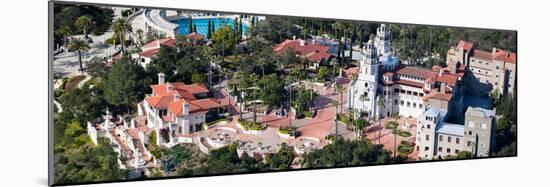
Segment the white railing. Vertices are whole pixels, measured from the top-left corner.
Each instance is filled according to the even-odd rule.
[[[152,10],[148,9],[143,12],[143,16],[147,26],[154,28],[154,29],[165,33],[166,35],[171,36],[175,36],[175,31],[178,27],[178,25],[167,21],[159,14],[161,14],[161,10]]]

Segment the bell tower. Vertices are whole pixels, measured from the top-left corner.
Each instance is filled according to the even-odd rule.
[[[378,28],[377,29],[377,34],[375,38],[375,44],[378,50],[377,53],[380,56],[384,54],[391,54],[392,52],[392,42],[391,44],[392,35],[390,29],[384,24],[380,24],[382,25]]]

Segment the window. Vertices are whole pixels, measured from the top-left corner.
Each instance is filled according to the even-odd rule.
[[[438,151],[441,152],[442,151],[442,147],[438,147]]]
[[[458,138],[456,138],[456,144],[459,144],[460,143],[460,139]]]
[[[450,153],[451,149],[449,148],[447,148],[447,153]]]
[[[496,80],[495,85],[498,85],[498,81],[497,82]]]
[[[397,100],[394,100],[395,105],[398,105],[399,103],[400,102],[396,99]]]
[[[469,121],[468,127],[471,128],[475,128],[475,123],[471,121]]]
[[[486,83],[489,83],[489,80],[486,80]]]
[[[396,93],[400,91],[397,87],[396,89],[395,87],[394,92],[396,92]]]
[[[469,135],[472,135],[472,131],[469,131]]]
[[[418,92],[413,92],[414,97],[415,96],[418,96]]]
[[[500,75],[496,74],[496,78],[500,77],[498,76]]]
[[[413,108],[416,108],[417,104],[416,106],[416,103],[413,102]]]
[[[401,107],[402,106],[404,105],[404,101],[402,99],[400,102]]]
[[[411,91],[407,91],[408,96],[409,95],[412,95],[412,92]]]
[[[412,103],[408,102],[407,103],[407,107],[410,107],[410,104]]]
[[[482,129],[486,129],[487,127],[487,125],[483,123],[482,122],[481,127]]]
[[[399,90],[401,91],[399,92],[404,94],[405,92],[405,90]]]
[[[498,65],[497,63],[495,68],[498,70],[499,68],[499,63]]]
[[[427,146],[426,145],[424,150],[427,151],[429,150],[429,147]]]
[[[430,129],[431,127],[431,125],[429,124],[427,124],[427,129]]]
[[[419,104],[419,108],[421,108],[422,110],[423,105],[421,104]]]
[[[425,95],[423,93],[419,93],[419,96],[422,97]]]
[[[448,137],[448,141],[450,144],[451,140],[451,136]]]
[[[440,142],[443,141],[443,136],[441,135],[440,134],[439,139]]]
[[[467,141],[467,145],[468,147],[472,145],[472,142],[471,141]]]
[[[368,87],[368,83],[365,83],[365,87]]]
[[[429,134],[428,136],[427,134],[425,139],[428,141],[429,139]]]
[[[455,149],[455,154],[458,154],[459,150],[457,149]]]

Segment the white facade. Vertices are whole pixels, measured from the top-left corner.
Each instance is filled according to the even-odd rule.
[[[384,23],[377,30],[377,36],[375,37],[375,41],[369,40],[362,50],[362,58],[360,62],[359,71],[357,78],[352,84],[351,89],[349,90],[347,107],[367,114],[370,117],[377,117],[377,115],[385,114],[393,110],[391,103],[394,102],[390,99],[384,99],[384,106],[380,109],[377,108],[377,99],[379,98],[381,91],[379,78],[381,77],[379,67],[384,71],[392,71],[397,68],[399,60],[393,53],[393,48],[391,42],[391,33]]]

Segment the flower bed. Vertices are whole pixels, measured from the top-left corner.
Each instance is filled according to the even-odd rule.
[[[386,130],[387,129],[397,129],[399,125],[400,124],[394,121],[391,121],[389,122],[385,125]]]
[[[405,141],[401,141],[401,144],[397,147],[397,151],[402,155],[406,155],[405,156],[413,152],[415,144],[411,142]]]
[[[237,124],[239,128],[240,128],[246,132],[244,133],[251,134],[257,134],[261,131],[265,130],[268,127],[263,124],[262,123],[239,119]]]
[[[283,127],[278,129],[278,135],[283,138],[295,138],[293,137],[299,136],[299,132],[294,128],[288,127]]]

